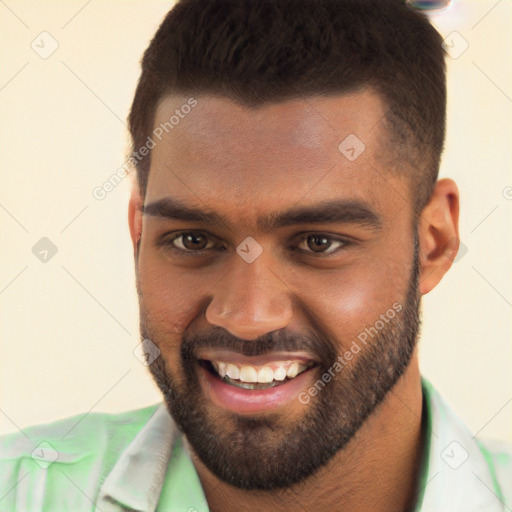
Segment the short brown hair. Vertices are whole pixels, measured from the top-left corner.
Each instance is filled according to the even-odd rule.
[[[399,0],[180,0],[164,19],[143,56],[142,70],[129,116],[129,125],[134,149],[143,146],[152,130],[156,108],[162,98],[172,93],[193,95],[208,94],[222,95],[250,107],[306,96],[354,92],[364,87],[372,87],[383,97],[387,110],[385,120],[395,143],[393,152],[401,167],[405,162],[411,170],[415,206],[421,209],[429,198],[438,174],[445,133],[446,101],[445,63],[441,37],[423,14],[412,9]],[[151,155],[137,163],[137,178],[142,195],[146,193]]]

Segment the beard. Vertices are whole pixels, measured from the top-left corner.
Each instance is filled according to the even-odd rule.
[[[324,332],[323,328],[312,319],[312,327],[307,334],[291,333],[284,330],[270,332],[256,340],[240,340],[218,326],[202,334],[183,334],[180,347],[180,360],[184,377],[179,381],[176,377],[176,369],[168,367],[163,356],[156,359],[149,365],[152,376],[162,393],[168,410],[178,427],[185,435],[191,447],[206,467],[220,479],[238,488],[248,490],[269,490],[286,488],[302,481],[326,464],[335,454],[346,446],[404,373],[410,362],[416,343],[420,326],[419,313],[420,295],[418,285],[419,271],[418,240],[415,236],[413,267],[402,309],[382,327],[362,349],[352,363],[344,367],[309,401],[300,418],[293,419],[279,411],[269,412],[257,417],[250,417],[213,409],[204,396],[199,380],[196,350],[207,347],[232,349],[250,357],[275,351],[295,351],[306,350],[316,355],[320,363],[315,369],[318,379],[332,368],[339,355],[339,344]],[[148,322],[149,316],[144,313],[143,298],[139,292],[141,311],[141,335],[162,348],[165,335],[158,336]],[[384,311],[376,311],[377,318]]]

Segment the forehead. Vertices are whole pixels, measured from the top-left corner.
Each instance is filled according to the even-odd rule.
[[[370,90],[351,94],[295,99],[256,108],[243,106],[227,98],[205,95],[193,97],[196,103],[191,109],[182,107],[191,103],[188,97],[167,96],[159,105],[155,114],[154,131],[164,127],[160,139],[153,137],[156,144],[152,151],[146,202],[153,201],[169,196],[197,206],[203,203],[213,209],[238,210],[238,215],[266,214],[273,206],[278,209],[297,204],[341,198],[358,199],[383,207],[382,181],[397,181],[384,167],[385,133],[381,122],[385,112],[381,97]]]

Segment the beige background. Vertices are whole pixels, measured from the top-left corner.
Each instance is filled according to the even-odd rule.
[[[138,342],[138,317],[132,257],[126,219],[129,184],[128,178],[102,201],[95,200],[91,191],[110,177],[123,163],[127,148],[126,117],[138,76],[140,56],[171,4],[167,2],[134,1],[126,2],[38,2],[5,0],[0,3],[0,89],[1,149],[0,225],[2,232],[0,276],[1,336],[0,379],[0,433],[88,411],[115,412],[142,407],[161,400],[146,369],[132,353]],[[512,438],[511,317],[512,302],[511,271],[511,178],[512,76],[510,64],[512,1],[457,1],[450,10],[432,17],[457,58],[449,58],[449,101],[447,146],[441,173],[458,181],[462,197],[461,238],[464,246],[455,265],[437,289],[424,298],[424,323],[420,354],[423,372],[455,407],[474,432],[486,437]],[[31,251],[40,238],[47,237],[59,248],[57,254],[43,264]],[[31,45],[41,53],[50,51],[56,40],[59,49],[43,60]]]

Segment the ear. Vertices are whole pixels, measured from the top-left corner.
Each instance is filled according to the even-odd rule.
[[[130,232],[134,253],[135,256],[138,252],[138,247],[141,236],[142,228],[142,214],[143,200],[137,183],[134,180],[129,204],[128,213],[128,219]]]
[[[452,179],[442,179],[437,182],[428,204],[424,208],[419,219],[418,230],[421,270],[419,287],[421,294],[425,294],[432,290],[440,281],[452,264],[457,254],[459,246],[459,233],[458,229],[459,209],[459,194],[457,186]]]

